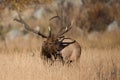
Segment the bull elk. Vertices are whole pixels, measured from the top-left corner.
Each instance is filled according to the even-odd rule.
[[[78,61],[79,57],[80,59],[81,52],[81,48],[78,42],[70,38],[65,38],[64,34],[68,32],[71,28],[71,23],[69,26],[68,25],[64,31],[60,30],[57,34],[53,34],[51,31],[51,27],[48,28],[49,32],[49,35],[47,36],[43,34],[39,31],[35,31],[35,30],[30,28],[30,27],[21,17],[19,13],[19,19],[15,18],[14,20],[24,25],[25,29],[38,35],[45,39],[45,40],[42,45],[41,51],[41,55],[40,55],[42,59],[49,61],[47,60],[49,60],[53,62],[58,58],[59,58],[60,62],[61,60],[63,64],[66,63],[71,63],[73,61]],[[56,18],[54,17],[50,19]]]

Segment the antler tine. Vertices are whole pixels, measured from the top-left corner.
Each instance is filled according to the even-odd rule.
[[[72,26],[71,28],[71,24],[70,23],[70,27],[66,27],[65,30],[65,31],[58,35],[59,38],[69,31],[70,29],[71,31]]]
[[[60,20],[62,19],[57,15],[58,16],[53,16],[53,17],[48,20],[50,21],[54,19],[54,18],[58,18]]]
[[[62,42],[63,45],[67,44],[65,45],[67,45],[77,42],[74,40],[71,42]]]
[[[20,19],[15,18],[14,21],[16,21],[22,24],[23,24],[25,29],[38,35],[44,38],[47,38],[47,36],[46,36],[41,33],[30,28],[28,24],[24,21],[20,15],[21,14],[18,14],[19,18]]]
[[[59,42],[63,44],[64,45],[68,45],[73,43],[77,41],[74,40],[70,42],[64,42],[65,39],[70,39],[72,38],[67,38],[63,37]]]
[[[51,35],[51,26],[48,27],[49,32],[49,36],[48,36],[50,39]]]
[[[65,31],[58,35],[57,35],[59,38],[69,31],[70,31],[72,27],[70,27],[74,24],[74,20],[72,20],[70,24],[68,25],[70,26],[66,26]]]

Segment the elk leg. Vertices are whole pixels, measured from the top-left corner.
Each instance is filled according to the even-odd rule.
[[[57,55],[59,56],[59,58],[63,65],[65,64],[63,63],[65,63],[61,54]]]
[[[57,54],[53,53],[52,54],[55,60],[57,59]]]
[[[54,60],[52,59],[50,59],[51,63],[50,65],[53,65],[54,64]]]
[[[57,51],[57,55],[60,60],[64,66],[64,62],[65,63],[61,54],[60,51]]]
[[[69,66],[73,61],[72,60],[69,60],[66,62]]]

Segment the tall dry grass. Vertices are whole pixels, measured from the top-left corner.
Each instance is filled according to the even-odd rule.
[[[7,43],[6,47],[1,41],[0,46],[0,80],[120,80],[120,59],[119,61],[120,55],[120,47],[118,46],[112,47],[108,46],[108,44],[112,46],[120,43],[117,42],[116,44],[115,41],[120,39],[117,35],[115,39],[115,36],[109,33],[108,35],[107,33],[102,36],[105,38],[100,39],[97,41],[93,42],[86,39],[80,38],[79,37],[75,38],[80,44],[82,47],[82,53],[80,58],[80,62],[76,64],[74,62],[72,65],[68,66],[67,65],[63,66],[57,60],[54,65],[50,66],[49,64],[43,64],[43,62],[40,58],[40,51],[41,45],[43,40],[35,37],[32,37],[27,40],[23,39],[24,38],[19,38],[15,40],[8,43]],[[102,43],[100,40],[102,40],[103,39]],[[112,36],[112,40],[111,38]],[[99,40],[99,44],[98,42]]]

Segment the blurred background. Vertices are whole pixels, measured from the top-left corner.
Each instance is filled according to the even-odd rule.
[[[17,12],[21,12],[20,13],[25,22],[30,25],[30,27],[41,32],[42,33],[47,35],[48,31],[48,26],[52,26],[52,31],[54,34],[58,32],[59,29],[66,26],[73,21],[72,28],[66,35],[68,37],[74,38],[76,40],[80,43],[83,48],[88,48],[86,47],[93,48],[107,48],[105,47],[111,48],[115,48],[120,46],[120,8],[120,1],[118,0],[29,0],[0,0],[0,48],[2,48],[8,46],[17,45],[18,47],[22,46],[23,48],[24,44],[30,45],[30,43],[32,47],[38,45],[38,47],[41,43],[41,38],[29,32],[24,29],[23,25],[14,21],[14,17],[15,18],[19,17]],[[66,23],[62,25],[60,23],[59,25],[59,20],[55,20],[49,21],[50,18],[59,14],[62,13],[66,20],[62,20]],[[31,44],[33,43],[32,42],[37,44],[35,45]],[[23,45],[20,44],[24,43],[23,44]]]

